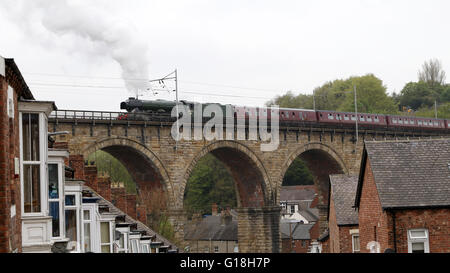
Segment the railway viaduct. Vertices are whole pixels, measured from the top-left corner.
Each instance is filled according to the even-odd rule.
[[[125,165],[135,181],[138,189],[138,198],[145,199],[150,192],[159,190],[163,193],[166,205],[165,210],[174,227],[177,238],[182,241],[185,216],[183,209],[184,193],[188,179],[198,160],[210,152],[224,163],[236,183],[238,206],[238,240],[240,252],[281,252],[281,239],[279,229],[280,210],[279,203],[279,195],[284,175],[293,160],[299,157],[305,161],[312,174],[319,194],[320,230],[325,230],[327,226],[328,189],[329,185],[328,176],[336,173],[358,174],[364,140],[374,140],[442,137],[450,132],[430,132],[410,130],[377,129],[359,126],[358,142],[355,137],[355,126],[348,127],[300,123],[294,126],[280,123],[280,143],[277,150],[270,152],[262,152],[260,148],[261,141],[247,140],[180,141],[176,143],[170,132],[172,123],[165,121],[130,121],[117,119],[118,113],[106,112],[60,110],[53,113],[49,120],[49,132],[68,130],[69,134],[56,136],[56,141],[68,142],[70,155],[83,156],[85,160],[91,153],[100,150],[110,153]]]

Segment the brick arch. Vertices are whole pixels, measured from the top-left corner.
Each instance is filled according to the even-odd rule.
[[[261,207],[273,204],[274,198],[271,182],[267,171],[262,162],[254,152],[247,146],[236,141],[223,140],[214,142],[207,145],[198,153],[195,156],[185,170],[180,188],[179,197],[177,200],[181,201],[180,207],[183,207],[184,193],[190,175],[200,159],[207,154],[211,153],[219,159],[226,167],[232,176],[236,184],[238,195],[238,205],[241,207]]]
[[[102,150],[109,153],[123,163],[128,170],[135,181],[137,187],[141,189],[141,192],[145,186],[145,176],[152,177],[152,180],[156,180],[157,185],[155,186],[161,187],[164,192],[167,193],[166,199],[166,203],[170,204],[174,202],[174,188],[167,171],[158,156],[145,146],[138,142],[127,138],[118,137],[114,138],[107,138],[98,140],[83,150],[82,155],[86,158],[92,153],[99,150]]]
[[[304,145],[290,154],[288,158],[286,159],[280,172],[280,176],[277,180],[277,189],[281,188],[283,179],[288,169],[294,160],[299,157],[303,159],[312,173],[313,173],[315,186],[317,187],[319,194],[319,203],[327,205],[328,199],[328,175],[335,173],[344,173],[348,175],[349,171],[341,155],[328,145],[316,142],[312,142]],[[277,200],[279,200],[279,195],[280,189],[277,192]]]

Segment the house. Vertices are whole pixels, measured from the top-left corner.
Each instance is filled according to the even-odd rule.
[[[312,240],[312,235],[311,237],[312,230],[315,224],[304,224],[299,222],[286,220],[282,220],[280,224],[280,230],[282,242],[282,253],[307,253],[310,247]]]
[[[238,245],[238,232],[237,213],[233,210],[224,210],[219,214],[215,213],[213,206],[213,215],[207,215],[201,218],[198,216],[193,218],[191,222],[186,225],[184,238],[187,243],[186,251],[194,253],[235,253],[239,252]]]
[[[67,133],[63,132],[49,133],[47,120],[51,112],[57,109],[53,101],[39,101],[35,100],[13,59],[6,59],[0,56],[0,252],[40,252],[44,253],[55,252],[127,252],[135,253],[166,252],[178,252],[176,246],[138,221],[116,208],[103,197],[85,185],[83,179],[73,178],[80,173],[70,166],[70,156],[67,150],[67,144],[55,143],[51,135]],[[111,195],[110,183],[99,178],[102,194]],[[136,200],[134,196],[134,209],[131,205],[129,212],[136,218]]]
[[[19,122],[19,99],[33,100],[34,98],[29,88],[23,78],[14,60],[0,56],[0,252],[22,252],[22,208],[21,204],[22,200],[21,194],[20,161],[21,156],[19,127],[22,126]]]
[[[307,224],[309,223],[313,223],[318,221],[318,209],[314,207],[314,202],[317,198],[316,189],[314,185],[300,185],[296,186],[282,186],[280,193],[280,205],[282,208],[281,215],[281,219],[293,220]]]
[[[391,141],[366,141],[364,147],[354,206],[358,209],[361,252],[391,252],[406,253],[433,252],[450,253],[450,223],[449,219],[450,211],[450,139],[430,139],[428,140]]]
[[[356,194],[356,189],[358,181],[358,176],[351,176],[343,174],[337,175],[329,175],[330,183],[328,212],[327,216],[329,228],[329,253],[352,253],[359,252],[358,212],[353,207]]]

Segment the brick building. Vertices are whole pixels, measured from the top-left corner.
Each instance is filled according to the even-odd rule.
[[[358,176],[340,175],[330,175],[329,208],[328,208],[329,236],[329,253],[350,253],[359,252],[358,212],[353,207],[356,193],[356,189],[358,180]]]
[[[381,142],[373,141],[366,141],[363,154],[354,207],[358,208],[361,252],[383,252],[392,250],[399,253],[424,252],[433,252],[450,253],[450,247],[450,149],[450,140],[446,139],[434,140],[390,141]]]
[[[282,253],[307,253],[309,250],[312,242],[312,238],[317,238],[318,228],[318,223],[308,224],[304,224],[297,222],[285,221],[280,222],[280,228],[282,243]]]
[[[22,252],[21,221],[22,214],[20,202],[21,202],[19,168],[20,151],[19,136],[19,115],[18,102],[19,98],[31,100],[34,99],[18,68],[13,59],[4,58],[0,56],[0,252]]]

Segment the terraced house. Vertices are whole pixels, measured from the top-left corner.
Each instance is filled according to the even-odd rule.
[[[113,205],[110,194],[107,199],[85,184],[84,177],[75,176],[75,169],[68,166],[75,165],[71,161],[66,145],[53,142],[52,134],[64,134],[65,132],[48,133],[47,119],[51,112],[57,109],[53,101],[39,101],[35,100],[21,73],[13,59],[0,57],[0,252],[124,252],[129,253],[178,252],[177,247],[136,219],[136,213],[131,217]],[[111,183],[105,183],[110,189]],[[137,205],[134,201],[134,212]]]
[[[368,141],[365,144],[354,205],[358,210],[361,252],[434,253],[450,253],[450,245],[450,139],[437,139],[433,140],[385,141],[384,142]]]

